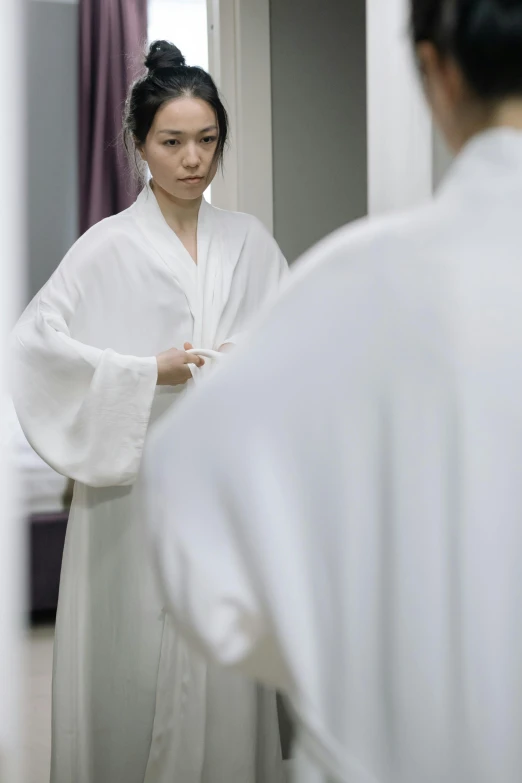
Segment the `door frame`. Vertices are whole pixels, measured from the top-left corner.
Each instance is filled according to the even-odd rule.
[[[212,185],[212,203],[218,207],[253,214],[263,222],[269,231],[273,232],[273,182],[272,113],[270,33],[270,0],[207,0],[209,52],[209,69],[221,92],[230,117],[230,144],[225,156],[224,171],[218,174]]]

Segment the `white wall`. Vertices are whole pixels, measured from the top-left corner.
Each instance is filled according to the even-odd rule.
[[[8,452],[4,446],[7,407],[4,403],[8,390],[6,340],[17,313],[24,270],[24,258],[25,137],[24,75],[25,61],[22,55],[27,49],[23,15],[24,5],[19,0],[2,0],[2,22],[3,44],[0,53],[0,72],[8,75],[3,81],[2,102],[9,112],[6,121],[0,122],[0,147],[4,152],[2,163],[4,183],[0,196],[0,277],[1,281],[0,290],[0,779],[1,783],[21,783],[21,696],[20,677],[23,586],[22,564],[23,528],[18,518],[16,477],[12,471]]]
[[[370,0],[367,4],[368,119],[368,168],[369,212],[375,214],[401,209],[423,202],[431,197],[433,186],[433,150],[432,127],[416,70],[408,32],[408,0]]]
[[[181,50],[186,59],[188,65],[199,66],[208,71],[207,0],[149,0],[148,11],[149,41],[162,39],[171,41]]]

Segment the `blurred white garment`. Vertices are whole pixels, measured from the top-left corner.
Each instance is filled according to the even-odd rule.
[[[522,775],[522,133],[501,128],[475,138],[462,153],[434,202],[418,211],[341,230],[312,250],[291,288],[256,335],[217,376],[195,392],[181,416],[169,414],[153,433],[145,465],[150,485],[151,533],[168,603],[183,631],[218,661],[285,689],[299,721],[295,779],[301,783],[521,783]]]
[[[64,552],[56,630],[53,693],[52,783],[280,783],[282,772],[275,694],[262,691],[240,676],[223,672],[191,652],[176,632],[159,596],[142,534],[145,525],[139,476],[141,457],[149,423],[185,396],[186,387],[158,387],[156,354],[190,340],[196,347],[215,349],[246,328],[249,320],[276,291],[287,266],[274,240],[255,217],[216,209],[203,202],[198,216],[198,265],[165,221],[151,189],[147,186],[131,208],[98,224],[77,241],[47,285],[26,310],[14,332],[15,407],[29,441],[48,464],[76,481]]]

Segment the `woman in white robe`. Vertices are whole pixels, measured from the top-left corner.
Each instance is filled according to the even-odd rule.
[[[64,553],[56,628],[53,695],[52,783],[281,783],[282,767],[275,697],[244,679],[207,666],[176,634],[156,589],[144,540],[139,476],[142,451],[150,423],[185,396],[190,363],[199,361],[179,349],[186,343],[215,350],[232,341],[278,286],[287,266],[274,240],[253,216],[214,209],[201,196],[215,173],[226,139],[226,114],[211,78],[199,69],[186,67],[177,48],[161,42],[152,46],[147,62],[150,71],[132,88],[126,124],[153,176],[131,208],[96,225],[78,241],[20,319],[13,336],[14,398],[18,415],[29,442],[51,467],[76,481]]]
[[[311,251],[302,271],[257,334],[205,388],[198,389],[180,416],[170,415],[153,434],[145,464],[150,485],[152,537],[168,603],[185,632],[217,660],[285,689],[297,715],[296,781],[306,783],[521,783],[522,767],[522,0],[411,0],[415,41],[434,115],[459,158],[433,203],[399,216],[343,229]]]

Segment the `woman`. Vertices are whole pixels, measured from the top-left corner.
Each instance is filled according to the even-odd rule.
[[[158,597],[142,538],[141,494],[137,477],[149,424],[184,397],[192,369],[203,362],[179,349],[182,345],[220,349],[232,341],[278,286],[286,265],[275,241],[252,216],[217,210],[202,198],[221,161],[227,138],[227,115],[211,77],[199,68],[188,67],[178,49],[167,42],[155,42],[146,59],[148,73],[131,87],[125,118],[125,136],[152,174],[133,207],[96,225],[79,240],[21,318],[14,335],[15,401],[18,416],[32,446],[54,469],[76,481],[64,555],[56,629],[53,699],[52,783],[280,783],[281,767],[275,696],[208,667],[178,639]]]
[[[398,216],[343,229],[311,252],[308,263],[240,357],[189,401],[182,417],[167,417],[152,439],[145,472],[150,474],[153,534],[165,590],[178,623],[218,659],[284,688],[293,703],[298,722],[297,779],[300,783],[520,783],[522,779],[522,414],[522,0],[411,0],[413,38],[432,112],[458,159],[433,203]],[[200,578],[209,557],[214,565],[210,577]],[[320,357],[320,371],[310,372],[310,357]],[[211,555],[200,545],[212,534]],[[247,447],[255,459],[241,459]]]

